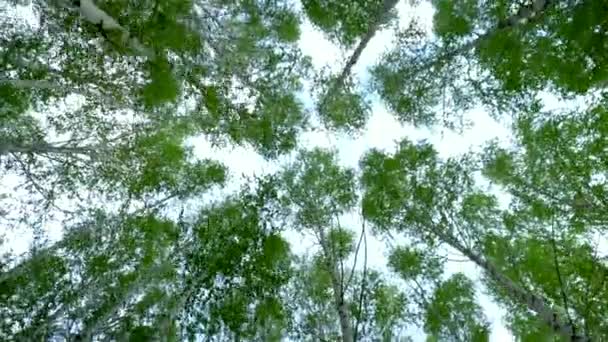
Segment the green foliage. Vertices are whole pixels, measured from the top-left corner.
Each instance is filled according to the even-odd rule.
[[[486,151],[485,155],[490,157],[485,161],[484,170],[483,169],[484,175],[493,181],[500,183],[504,181],[509,179],[510,173],[514,168],[512,156],[506,151],[497,147],[494,143],[486,147]]]
[[[27,110],[29,106],[30,101],[29,97],[26,92],[19,90],[12,86],[8,84],[0,84],[0,118],[2,123],[8,122],[10,120],[16,119],[19,115]]]
[[[405,313],[407,302],[405,295],[401,292],[397,286],[385,284],[381,282],[377,285],[373,287],[371,300],[374,304],[375,311],[373,315],[374,319],[374,325],[379,328],[382,335],[382,341],[388,342],[392,340],[392,338],[399,336],[396,332],[400,325],[404,325],[403,318]]]
[[[0,63],[4,72],[0,77],[0,93],[4,93],[0,106],[2,145],[13,149],[3,154],[2,169],[27,180],[25,187],[36,201],[23,200],[23,207],[36,212],[45,212],[57,202],[70,201],[77,196],[112,197],[111,202],[126,200],[131,193],[139,200],[153,192],[171,191],[186,192],[206,187],[193,185],[211,168],[217,175],[219,167],[206,162],[194,163],[185,151],[179,151],[184,140],[203,135],[212,140],[252,146],[271,159],[295,149],[298,135],[307,122],[302,106],[295,96],[310,65],[296,45],[299,33],[299,19],[291,5],[248,1],[223,3],[214,1],[201,7],[190,1],[139,1],[90,2],[116,21],[123,28],[103,32],[77,11],[67,11],[57,4],[36,0],[33,15],[40,24],[42,34],[6,16],[0,22]],[[155,137],[161,136],[158,144],[140,141]],[[193,182],[184,177],[187,172],[195,175]],[[90,201],[81,200],[78,205],[86,207]],[[165,136],[172,136],[172,142],[167,142]]]
[[[301,151],[294,163],[283,172],[283,180],[285,185],[286,195],[285,201],[290,205],[294,205],[298,224],[306,228],[320,228],[325,226],[337,215],[344,213],[354,205],[356,200],[354,172],[353,170],[340,167],[337,163],[336,153],[317,148],[309,151]]]
[[[296,269],[294,276],[288,288],[290,292],[287,295],[286,301],[290,304],[291,309],[294,313],[301,312],[301,314],[297,314],[292,317],[295,328],[293,333],[294,337],[300,340],[313,341],[316,336],[339,337],[339,328],[333,302],[333,295],[331,291],[331,277],[326,267],[316,260],[301,259],[297,258],[295,263]],[[306,283],[306,287],[301,285]]]
[[[395,152],[367,150],[357,170],[342,166],[335,151],[316,148],[298,151],[293,162],[231,195],[208,193],[227,184],[229,170],[213,159],[202,159],[189,147],[201,137],[219,145],[246,145],[270,160],[296,151],[300,136],[317,119],[328,129],[354,135],[364,130],[371,108],[365,93],[356,91],[349,75],[336,90],[327,77],[311,77],[313,62],[298,49],[301,19],[292,1],[91,1],[123,28],[103,31],[76,9],[68,10],[57,2],[33,0],[33,28],[12,14],[0,17],[0,173],[7,183],[17,184],[0,197],[2,227],[35,233],[31,249],[24,256],[8,255],[0,260],[0,339],[9,341],[94,340],[180,340],[317,341],[341,339],[349,323],[357,340],[405,341],[413,326],[424,329],[428,341],[488,341],[490,329],[477,300],[477,284],[458,273],[446,278],[445,269],[455,251],[481,269],[484,289],[506,312],[506,322],[513,335],[524,341],[578,339],[555,334],[560,328],[594,341],[608,339],[606,256],[597,240],[607,233],[608,97],[604,96],[608,66],[605,51],[608,8],[602,1],[535,1],[536,6],[505,1],[433,1],[432,35],[415,22],[397,32],[394,43],[370,71],[370,87],[403,124],[464,128],[463,113],[483,105],[496,119],[509,114],[514,134],[511,147],[491,142],[475,153],[444,159],[429,142],[400,141]],[[393,1],[302,0],[307,19],[343,48],[351,48],[394,18]],[[366,240],[345,216],[360,211],[379,237],[405,243],[391,248],[387,267],[399,276],[398,283],[369,265]],[[317,240],[311,255],[295,256],[283,232],[291,229]],[[546,111],[542,99],[546,92],[577,101],[576,107]],[[311,121],[299,96],[304,84],[312,87],[318,117]],[[47,242],[49,227],[63,227],[59,241]],[[475,183],[481,175],[491,182],[491,188]]]
[[[290,337],[305,341],[315,341],[321,338],[339,339],[341,333],[333,295],[331,288],[331,274],[324,265],[321,258],[312,258],[304,257],[295,259],[297,271],[289,287],[286,299],[291,305],[293,312],[293,332]],[[405,295],[400,291],[399,287],[388,282],[381,273],[373,270],[368,270],[366,274],[356,271],[353,275],[352,283],[358,285],[345,288],[345,301],[351,309],[353,319],[359,321],[357,338],[362,340],[379,338],[383,341],[391,341],[395,338],[403,340],[404,336],[400,331],[407,323],[404,317],[407,303]],[[362,307],[359,307],[359,299],[363,297]],[[361,287],[361,281],[365,281],[365,286]]]
[[[337,259],[342,260],[346,259],[355,249],[354,238],[355,240],[354,233],[351,231],[340,228],[334,228],[329,231],[327,238],[332,252]]]
[[[372,73],[374,87],[399,119],[417,125],[433,125],[441,123],[450,128],[459,128],[463,113],[475,105],[483,105],[496,117],[534,106],[541,91],[552,90],[565,97],[585,94],[596,89],[601,90],[605,83],[606,59],[595,48],[605,43],[606,37],[599,34],[606,24],[600,19],[607,9],[595,2],[560,4],[550,2],[538,2],[546,6],[534,12],[524,4],[516,4],[506,1],[432,1],[435,8],[433,23],[434,35],[428,35],[411,25],[398,34],[396,44],[377,64]]]
[[[475,106],[475,97],[478,85],[470,85],[460,80],[469,73],[470,65],[463,59],[450,59],[450,52],[448,48],[427,41],[424,30],[414,21],[409,26],[397,33],[395,48],[384,53],[380,61],[371,68],[371,86],[380,96],[399,121],[419,127],[430,126],[440,123],[449,128],[462,128],[464,124],[461,118],[461,114]],[[493,84],[488,82],[489,87]]]
[[[93,219],[72,228],[62,241],[40,252],[40,257],[34,256],[19,265],[7,275],[9,284],[20,277],[29,285],[16,287],[1,300],[6,310],[1,331],[4,339],[19,338],[29,339],[55,335],[65,323],[77,321],[83,325],[84,331],[94,332],[102,324],[117,313],[117,305],[124,302],[128,311],[136,306],[140,309],[148,304],[145,314],[127,311],[124,317],[134,319],[154,319],[154,314],[148,310],[158,304],[162,306],[162,302],[146,303],[133,297],[146,290],[145,284],[152,282],[162,282],[175,276],[175,271],[169,257],[161,253],[175,242],[175,226],[169,222],[150,216],[140,216],[120,218],[99,214]],[[29,305],[29,310],[23,311],[18,306]],[[53,276],[54,281],[48,282],[43,280]],[[30,311],[35,307],[41,308],[38,312]],[[125,329],[119,325],[116,329]]]
[[[286,241],[278,235],[270,235],[264,240],[263,245],[263,257],[267,263],[271,265],[283,262],[288,259],[290,250],[288,242]]]
[[[449,39],[452,36],[456,37],[460,36],[464,36],[471,33],[473,27],[471,22],[477,17],[477,1],[473,0],[461,1],[457,3],[445,0],[437,0],[432,2],[436,9],[433,20],[433,27],[437,35],[443,38]]]
[[[297,140],[298,128],[305,120],[300,103],[291,95],[275,94],[273,101],[259,103],[258,111],[246,119],[238,123],[239,128],[233,137],[236,141],[240,141],[237,137],[242,134],[245,141],[249,141],[255,147],[265,156],[271,158],[292,150],[297,146]]]
[[[221,204],[203,209],[194,222],[175,222],[152,215],[114,216],[99,213],[91,220],[70,229],[63,240],[24,261],[2,277],[2,283],[15,285],[3,286],[1,312],[3,319],[0,331],[3,339],[22,338],[29,339],[60,334],[61,327],[72,322],[81,324],[74,332],[90,338],[109,336],[146,340],[163,336],[180,341],[178,333],[232,334],[253,337],[273,322],[274,326],[284,326],[285,315],[282,302],[273,299],[290,277],[290,254],[288,245],[271,225],[277,218],[272,215],[262,218],[265,193],[245,189],[240,195]],[[191,315],[195,320],[180,320],[181,315]]]
[[[134,140],[131,146],[128,145],[117,151],[117,159],[121,161],[123,165],[108,165],[104,175],[110,179],[115,178],[118,183],[126,186],[127,191],[132,195],[139,197],[145,194],[162,192],[182,196],[200,192],[209,188],[215,184],[223,184],[226,177],[226,170],[220,163],[209,160],[190,162],[190,152],[185,149],[177,132],[172,135],[164,132],[160,132],[154,135],[144,136]],[[124,172],[120,169],[125,169],[129,172]]]
[[[155,61],[150,67],[150,79],[149,83],[145,85],[142,91],[145,105],[150,108],[175,100],[179,94],[179,87],[171,72],[169,63],[165,61]]]
[[[441,283],[434,292],[430,304],[426,312],[424,328],[429,335],[444,341],[458,341],[463,339],[469,341],[489,341],[489,335],[488,328],[479,305],[475,301],[475,293],[472,282],[462,274],[456,274],[447,280]]]
[[[299,26],[300,22],[298,17],[292,12],[288,11],[281,11],[275,15],[273,19],[274,31],[276,31],[279,39],[286,42],[296,42],[300,37],[300,30]]]
[[[138,326],[131,331],[129,335],[129,339],[130,341],[134,341],[141,342],[148,341],[153,338],[154,338],[155,334],[153,329],[150,327],[142,326]]]
[[[333,130],[344,130],[348,132],[355,132],[360,131],[364,128],[371,110],[370,105],[365,100],[361,94],[349,92],[343,90],[322,99],[322,105],[319,109],[319,114],[321,119],[327,128]]]
[[[410,221],[424,220],[427,215],[427,211],[437,204],[438,199],[435,193],[437,173],[437,154],[430,144],[423,142],[416,144],[403,140],[399,145],[399,151],[392,157],[373,149],[365,155],[361,161],[362,172],[361,181],[365,191],[362,202],[364,216],[381,228],[387,228],[393,225],[393,220],[400,211],[402,207],[413,206],[407,213],[404,218]]]
[[[352,45],[368,31],[369,27],[377,18],[380,11],[382,11],[384,0],[376,0],[368,1],[362,0],[345,2],[333,0],[302,0],[302,4],[305,12],[309,20],[327,34],[329,38],[341,44],[348,46]]]
[[[405,280],[408,280],[416,278],[436,279],[443,273],[443,263],[435,256],[427,252],[420,250],[407,247],[397,247],[390,254],[388,264],[392,271],[396,273]]]

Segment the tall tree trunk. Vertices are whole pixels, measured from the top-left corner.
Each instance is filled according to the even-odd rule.
[[[323,228],[319,228],[319,242],[322,248],[325,262],[327,268],[331,279],[334,298],[334,305],[338,314],[339,318],[342,338],[342,342],[354,342],[354,334],[349,310],[344,299],[344,281],[343,276],[338,267],[337,261],[331,248],[325,235]]]
[[[13,153],[17,153],[58,154],[81,154],[90,155],[103,149],[101,146],[83,146],[79,147],[75,146],[74,147],[66,146],[55,146],[45,143],[38,143],[27,145],[17,144],[7,141],[0,141],[0,155],[3,155]]]
[[[484,270],[486,274],[505,290],[510,298],[524,305],[530,310],[534,312],[556,333],[561,335],[571,341],[591,341],[590,337],[578,334],[576,327],[565,321],[558,312],[554,310],[546,303],[542,297],[531,292],[516,283],[499,270],[497,266],[469,248],[466,247],[453,236],[444,232],[440,227],[433,226],[432,231],[438,238],[460,252]]]
[[[345,65],[334,85],[331,92],[339,90],[342,87],[345,80],[351,72],[352,69],[359,59],[362,53],[377,32],[383,20],[387,15],[395,6],[398,2],[398,0],[385,0],[378,12],[374,21],[369,26],[365,35],[364,35]]]

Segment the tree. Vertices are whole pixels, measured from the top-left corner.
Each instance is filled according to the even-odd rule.
[[[398,1],[391,0],[355,1],[346,3],[333,0],[303,0],[302,3],[304,10],[308,18],[313,24],[321,29],[333,40],[346,46],[351,46],[357,39],[361,39],[366,42],[360,45],[364,47],[374,34],[380,25],[386,24],[394,15],[391,11]]]
[[[353,328],[356,333],[353,337],[357,340],[408,341],[407,330],[409,322],[406,312],[408,301],[397,285],[393,284],[380,272],[368,269],[364,271],[347,269],[349,286],[345,286],[344,295],[354,323]],[[323,260],[323,256],[320,252],[312,256],[306,256],[295,260],[295,271],[291,283],[287,288],[286,301],[292,315],[293,324],[292,333],[288,336],[296,340],[313,341],[328,341],[341,339],[342,334],[340,324],[336,316],[331,275]],[[354,253],[354,243],[352,247]]]
[[[319,27],[333,39],[348,47],[359,38],[359,42],[341,70],[336,76],[322,69],[315,83],[315,87],[318,91],[317,110],[319,117],[326,128],[333,130],[343,129],[350,133],[361,130],[365,125],[369,110],[369,105],[362,94],[356,90],[355,85],[351,80],[351,71],[358,61],[365,48],[377,32],[394,18],[394,8],[398,1],[394,0],[372,1],[354,1],[348,2],[307,0],[302,2],[308,19],[315,25]]]
[[[302,1],[303,14],[289,1],[238,0],[156,1],[32,1],[34,24],[6,14],[0,20],[0,173],[12,190],[0,195],[0,224],[33,230],[36,238],[27,254],[2,256],[0,267],[0,340],[38,340],[193,340],[278,341],[282,340],[409,341],[412,327],[423,330],[428,341],[488,341],[490,326],[477,299],[480,286],[505,310],[507,327],[521,340],[591,341],[607,339],[608,271],[600,240],[606,234],[607,99],[605,95],[606,65],[604,54],[607,6],[597,1],[534,0],[529,2],[435,0],[431,35],[416,21],[397,33],[394,45],[371,70],[371,87],[403,123],[463,127],[462,113],[481,104],[497,118],[510,113],[516,142],[509,148],[492,142],[480,150],[444,160],[428,142],[400,141],[395,152],[368,150],[357,169],[341,166],[335,150],[297,148],[299,133],[320,124],[330,131],[355,135],[365,128],[373,97],[350,74],[374,34],[394,23],[396,1]],[[296,151],[294,162],[277,165],[278,173],[251,179],[251,184],[232,194],[210,197],[210,191],[227,185],[231,171],[209,156],[194,155],[191,138],[204,138],[216,145],[245,145],[269,160]],[[315,69],[298,48],[301,14],[350,54],[340,70]],[[369,233],[386,242],[390,273],[368,267],[367,240]],[[545,111],[540,96],[548,91],[561,99],[582,98],[585,102],[566,111]],[[287,230],[311,237],[317,245],[307,255],[295,255],[283,235]],[[448,269],[455,252],[481,270],[481,281]],[[311,117],[300,97],[303,83],[309,85],[315,105]],[[64,235],[57,241],[46,241],[47,226],[61,225]],[[508,195],[506,207],[495,193],[496,188]],[[345,223],[354,216],[362,226]]]
[[[282,313],[274,298],[290,274],[289,247],[273,224],[278,217],[264,210],[264,205],[272,202],[272,192],[268,182],[261,181],[258,191],[244,189],[241,195],[203,209],[192,221],[180,215],[176,222],[158,215],[158,211],[142,212],[136,215],[109,215],[99,211],[82,224],[70,228],[63,239],[55,245],[36,251],[25,260],[1,276],[2,327],[0,331],[3,340],[41,339],[89,340],[98,338],[147,340],[154,337],[169,341],[186,339],[192,340],[197,336],[231,336],[235,338],[254,338],[279,321]]]
[[[603,17],[607,11],[600,3],[591,1],[574,2],[541,0],[514,4],[508,1],[458,1],[434,0],[433,35],[429,36],[419,27],[412,25],[398,35],[395,46],[373,67],[374,87],[389,107],[401,121],[419,125],[435,124],[442,121],[449,126],[459,126],[460,113],[480,104],[486,106],[492,115],[509,114],[531,106],[540,92],[548,90],[564,96],[583,95],[596,90],[602,91],[605,81],[605,58],[596,48],[605,44]]]
[[[172,163],[177,167],[174,172],[164,169],[160,178],[183,174],[184,168],[195,169],[202,167],[181,146],[187,138],[203,135],[219,144],[228,142],[253,146],[266,157],[275,157],[294,149],[296,136],[306,123],[304,112],[294,93],[300,89],[300,78],[307,73],[308,63],[295,44],[299,36],[299,19],[287,3],[266,4],[255,1],[228,3],[221,1],[175,1],[113,2],[88,0],[73,3],[69,1],[33,1],[34,14],[40,25],[30,26],[4,15],[1,21],[0,81],[0,167],[8,175],[21,177],[39,203],[16,199],[14,206],[35,212],[69,211],[56,209],[56,202],[71,203],[73,193],[91,193],[93,197],[127,200],[133,191],[140,197],[154,186],[134,191],[128,183],[117,199],[116,183],[144,181],[126,179],[147,177]],[[130,173],[133,166],[148,174]],[[167,183],[167,179],[144,180]],[[152,164],[155,153],[159,158]]]
[[[600,313],[606,306],[606,269],[598,239],[605,232],[606,180],[600,176],[605,168],[606,105],[603,99],[601,104],[582,112],[536,112],[521,116],[516,124],[517,146],[511,149],[500,148],[493,144],[488,146],[484,155],[484,174],[490,179],[505,188],[512,197],[512,211],[504,216],[504,228],[493,232],[487,238],[487,253],[514,279],[531,286],[555,303],[560,303],[568,320],[578,327],[577,332],[598,339],[605,338],[605,324]],[[518,309],[512,308],[511,320],[519,333],[523,335],[544,333],[544,329],[528,322]],[[519,255],[506,257],[505,249],[512,245],[520,251]]]
[[[514,243],[521,248],[516,251],[524,253],[523,262],[535,268],[541,265],[531,260],[546,260],[538,243],[544,244],[556,241],[539,239],[537,235],[514,229],[512,216],[521,219],[523,215],[516,212],[501,212],[494,196],[481,192],[475,185],[473,174],[478,165],[472,155],[441,161],[432,147],[425,143],[416,144],[403,140],[394,156],[371,150],[362,161],[363,172],[362,183],[364,188],[363,205],[364,215],[380,229],[401,231],[415,241],[424,245],[430,251],[437,251],[437,245],[445,244],[469,259],[483,271],[490,286],[501,300],[519,308],[518,313],[529,319],[529,312],[535,313],[534,321],[543,322],[545,327],[566,339],[577,340],[589,340],[596,337],[589,331],[584,331],[579,321],[572,319],[555,292],[548,294],[536,286],[556,287],[553,279],[542,279],[543,285],[531,283],[519,276],[519,272],[538,275],[551,274],[557,280],[560,274],[546,269],[538,273],[527,273],[526,269],[511,268],[512,261],[519,258],[510,251]],[[583,253],[577,263],[592,259]],[[534,217],[529,217],[526,225],[535,225]],[[584,249],[577,247],[570,251],[581,253]],[[596,280],[581,286],[595,286]],[[554,263],[550,270],[557,269]]]
[[[416,301],[417,306],[411,314],[417,324],[423,327],[430,340],[463,341],[488,341],[489,330],[480,306],[476,303],[475,292],[473,282],[461,273],[456,273],[446,280],[442,279],[446,259],[439,257],[432,251],[418,247],[401,246],[394,249],[389,258],[389,267],[405,281],[409,290],[407,294]]]
[[[300,153],[295,163],[283,173],[286,194],[285,199],[286,205],[293,207],[296,227],[311,231],[322,249],[320,260],[329,276],[332,290],[334,308],[339,317],[341,339],[345,342],[352,342],[354,338],[354,332],[351,319],[352,315],[347,305],[345,297],[345,291],[348,286],[343,264],[344,260],[344,251],[336,250],[335,239],[341,239],[342,233],[341,227],[331,227],[338,216],[352,208],[356,202],[355,183],[353,170],[343,169],[337,165],[335,155],[330,152],[319,149],[304,151]]]

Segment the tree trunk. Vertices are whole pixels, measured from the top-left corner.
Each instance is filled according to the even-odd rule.
[[[335,82],[335,86],[333,87],[332,92],[338,90],[342,87],[345,80],[351,72],[352,69],[359,59],[363,51],[379,29],[381,23],[386,16],[395,6],[398,2],[398,0],[384,0],[382,6],[378,12],[373,23],[371,23],[366,33],[363,37],[351,56],[348,60],[338,78]]]
[[[334,297],[334,305],[338,314],[339,318],[342,338],[342,342],[354,342],[354,335],[349,310],[344,299],[343,286],[343,276],[339,271],[338,266],[330,247],[328,246],[328,242],[323,229],[321,228],[319,232],[320,243],[322,248],[326,265],[331,278]]]
[[[333,271],[331,271],[331,276],[335,303],[337,312],[338,312],[340,323],[342,335],[342,342],[353,342],[353,330],[350,318],[349,311],[344,300],[344,296],[342,291],[341,284],[340,280],[338,279],[337,270],[335,263],[333,265]]]
[[[118,101],[118,100],[111,96],[105,95],[99,90],[96,91],[81,89],[64,85],[58,83],[45,80],[18,79],[0,78],[0,85],[5,84],[18,89],[39,89],[55,91],[65,95],[72,93],[81,95],[88,99],[94,98],[106,100],[109,104]]]
[[[3,155],[13,153],[35,153],[42,154],[46,153],[51,154],[83,154],[90,155],[102,149],[100,146],[84,146],[80,147],[60,146],[55,146],[44,143],[33,144],[29,145],[15,144],[7,141],[1,142],[0,140],[0,155]]]

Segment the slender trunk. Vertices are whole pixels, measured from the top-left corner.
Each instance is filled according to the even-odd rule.
[[[320,242],[323,252],[326,265],[331,279],[334,298],[334,304],[339,317],[342,338],[342,342],[354,342],[354,335],[349,310],[344,299],[343,276],[339,271],[338,266],[330,247],[328,246],[328,242],[322,227],[319,231]]]
[[[24,89],[33,88],[42,89],[61,90],[65,90],[65,88],[52,82],[41,80],[16,79],[2,78],[0,80],[0,84],[6,84],[18,89]]]
[[[460,252],[484,270],[489,277],[505,290],[510,298],[523,304],[530,310],[534,312],[556,333],[561,335],[571,341],[590,341],[589,336],[579,335],[575,327],[563,320],[559,313],[551,308],[541,297],[529,291],[516,283],[504,274],[491,262],[485,259],[480,255],[462,245],[456,238],[448,234],[442,232],[441,228],[433,228],[433,233],[446,243]]]
[[[339,317],[342,335],[342,342],[354,342],[353,334],[353,330],[350,317],[349,310],[346,305],[343,292],[341,287],[341,283],[338,278],[337,273],[338,270],[334,262],[332,265],[333,267],[332,271],[330,271],[331,275],[333,291],[334,295],[334,299],[336,307]]]
[[[103,148],[97,146],[84,146],[80,147],[60,146],[55,146],[44,143],[33,144],[29,145],[16,144],[5,141],[0,143],[0,155],[3,155],[13,153],[22,153],[53,154],[84,154],[91,155]]]
[[[351,72],[352,69],[359,59],[363,51],[377,32],[383,20],[386,16],[395,6],[398,2],[398,0],[385,0],[379,10],[375,20],[370,25],[365,35],[361,40],[351,56],[348,60],[338,78],[336,81],[332,91],[338,90],[342,87],[345,80]]]

